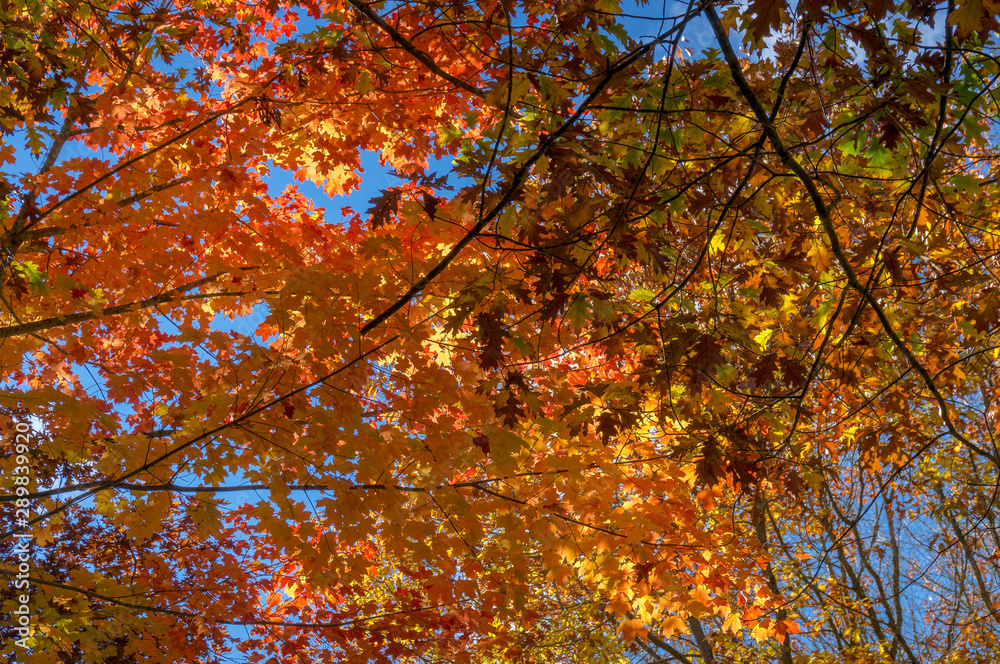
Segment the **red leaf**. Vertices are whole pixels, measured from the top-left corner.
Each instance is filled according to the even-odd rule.
[[[481,450],[484,454],[489,455],[490,453],[490,442],[489,438],[484,435],[480,434],[472,439],[473,444]]]

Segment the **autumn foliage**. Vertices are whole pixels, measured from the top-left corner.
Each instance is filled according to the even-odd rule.
[[[369,3],[359,0],[6,1],[0,5],[0,224],[0,425],[0,603],[6,620],[16,606],[14,547],[23,531],[33,535],[32,632],[24,649],[7,630],[0,657],[12,662],[712,662],[992,662],[1000,660],[1000,537],[998,529],[1000,358],[1000,173],[998,6],[980,0],[622,4],[615,0],[520,3],[511,0]],[[32,427],[30,523],[15,523],[16,424]]]

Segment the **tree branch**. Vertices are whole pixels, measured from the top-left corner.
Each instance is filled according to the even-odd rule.
[[[734,81],[741,95],[751,108],[769,141],[782,161],[795,175],[803,185],[817,213],[833,253],[841,267],[851,288],[858,292],[875,312],[883,329],[893,345],[920,376],[937,404],[943,423],[951,435],[976,453],[988,459],[1000,469],[1000,459],[997,455],[975,444],[961,433],[951,419],[949,404],[929,373],[894,329],[886,313],[874,294],[861,283],[844,251],[831,216],[831,209],[825,201],[815,181],[796,160],[784,144],[766,110],[747,82],[738,59],[718,16],[710,3],[704,3],[703,8],[715,34]]]
[[[485,93],[467,82],[452,75],[445,71],[431,58],[417,47],[397,30],[374,11],[369,4],[356,0],[347,0],[358,12],[373,22],[395,42],[408,53],[439,77],[451,83],[457,87],[480,98],[485,98]]]

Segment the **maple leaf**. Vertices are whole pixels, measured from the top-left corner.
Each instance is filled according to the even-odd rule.
[[[500,368],[505,363],[504,342],[510,335],[503,326],[502,319],[498,311],[494,310],[487,312],[480,312],[476,318],[477,331],[480,342],[479,362],[481,367],[485,370]]]
[[[879,122],[880,132],[879,141],[881,145],[891,150],[895,149],[901,140],[902,136],[898,126],[893,120],[886,118]]]
[[[714,484],[724,473],[725,461],[721,450],[715,438],[711,437],[703,443],[701,450],[701,456],[697,459],[696,466],[696,470],[699,481],[708,485]]]
[[[375,230],[386,225],[398,212],[400,200],[403,194],[403,189],[399,187],[389,187],[378,194],[369,201],[370,206],[367,212],[370,229]]]
[[[996,29],[999,25],[996,18],[999,7],[989,0],[962,0],[948,16],[948,20],[955,26],[955,35],[958,40],[963,41],[975,34],[981,35]]]
[[[788,4],[786,0],[750,0],[747,15],[747,23],[748,35],[756,44],[760,44],[787,20],[787,8]]]
[[[699,387],[711,374],[713,368],[724,362],[722,351],[723,347],[719,340],[708,335],[701,335],[690,347],[692,353],[686,363],[692,370],[692,384]]]
[[[482,434],[480,434],[472,438],[472,443],[482,451],[486,455],[490,455],[490,442],[488,437]]]
[[[427,215],[433,220],[435,217],[438,205],[441,200],[425,192],[423,194],[422,207]]]
[[[770,353],[759,360],[750,376],[754,384],[758,386],[767,384],[773,380],[779,370],[778,354]]]
[[[501,417],[505,426],[512,428],[516,426],[519,420],[524,418],[526,414],[523,403],[509,390],[502,390],[497,396],[494,408],[497,415]]]
[[[870,15],[875,22],[880,21],[889,13],[895,10],[896,4],[894,0],[875,0],[867,4]]]
[[[804,381],[806,377],[806,370],[801,363],[791,358],[785,357],[780,357],[778,362],[782,369],[789,384],[796,386],[801,385]]]
[[[976,331],[985,332],[996,326],[1000,318],[1000,290],[993,288],[989,288],[984,290],[980,296],[975,299],[975,307],[970,309],[967,313],[968,317],[972,320]]]
[[[610,412],[605,412],[598,417],[597,432],[600,436],[603,444],[608,445],[613,436],[619,431],[619,424],[616,415]]]

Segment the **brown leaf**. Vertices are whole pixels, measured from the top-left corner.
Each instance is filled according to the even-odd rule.
[[[480,312],[476,318],[477,331],[480,342],[480,351],[478,356],[481,368],[485,370],[500,368],[505,362],[503,346],[505,340],[510,337],[503,325],[499,312],[493,311],[491,312]]]
[[[472,439],[472,443],[481,450],[484,454],[489,455],[490,453],[490,442],[489,438],[481,434],[476,436]]]
[[[763,40],[780,27],[783,21],[787,20],[787,0],[751,0],[747,13],[750,18],[747,25],[748,36],[757,44],[761,44]]]
[[[398,211],[399,202],[403,192],[402,188],[396,187],[391,187],[369,200],[371,205],[367,211],[369,218],[369,223],[372,230],[377,229],[387,224],[390,220]]]

